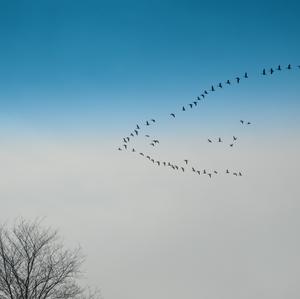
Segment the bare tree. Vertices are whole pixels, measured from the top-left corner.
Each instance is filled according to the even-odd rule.
[[[44,299],[48,298],[52,299],[75,298],[99,298],[98,292],[91,292],[79,286],[78,279],[81,274],[80,268],[83,261],[83,257],[80,248],[73,250],[65,250],[57,232],[49,228],[44,228],[39,221],[35,221],[31,222],[21,219],[10,229],[3,225],[0,228],[0,299]]]

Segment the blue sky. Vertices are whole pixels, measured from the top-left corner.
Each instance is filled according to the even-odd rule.
[[[299,2],[295,1],[90,1],[0,1],[0,31],[1,37],[0,60],[0,111],[2,127],[8,129],[24,130],[29,129],[55,132],[76,130],[91,131],[118,131],[131,126],[137,121],[162,114],[172,112],[183,104],[191,101],[200,91],[214,83],[247,71],[252,75],[262,68],[288,63],[299,64],[300,41]],[[247,103],[247,96],[253,93],[249,107],[253,109],[258,102],[266,108],[279,92],[270,85],[266,88],[257,80],[249,84],[248,90],[236,89],[231,95],[239,106],[242,96]],[[294,95],[300,92],[296,86],[299,76],[284,76],[274,84],[286,95],[289,90],[291,97],[284,101],[294,109],[295,105]],[[267,96],[262,99],[257,92],[263,87]],[[226,107],[225,93],[222,100]]]
[[[300,64],[300,1],[175,1],[3,0],[0,7],[0,221],[12,221],[20,215],[28,219],[45,218],[51,227],[57,228],[69,244],[81,244],[87,259],[85,266],[87,277],[84,283],[102,288],[105,299],[164,299],[168,298],[247,299],[260,298],[269,299],[298,298],[300,293],[299,280],[300,251],[299,130],[300,69],[286,70],[264,77],[260,73],[263,68]],[[119,142],[133,127],[152,117],[159,122],[148,131],[161,141],[158,147],[152,147],[141,138],[135,144],[138,153],[118,151]],[[139,154],[141,150],[162,161],[172,161],[184,166],[184,159],[189,159],[189,167],[220,171],[210,179],[207,175],[196,176],[186,168],[185,174],[151,164]],[[250,78],[211,94],[200,106],[184,113],[178,111],[212,85],[246,72]],[[242,177],[224,174],[227,169],[244,172]],[[241,118],[253,122],[252,126],[246,127],[239,124]],[[235,134],[239,140],[234,147],[228,147]],[[216,141],[220,135],[224,142],[207,143],[207,137]],[[176,119],[169,118],[171,112],[176,113]]]

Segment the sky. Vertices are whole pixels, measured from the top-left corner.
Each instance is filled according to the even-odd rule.
[[[10,221],[21,216],[27,219],[44,218],[46,223],[59,230],[69,246],[80,243],[86,256],[86,283],[100,287],[105,299],[200,298],[212,299],[263,298],[296,298],[299,294],[299,201],[299,141],[300,47],[300,3],[296,1],[120,1],[65,0],[22,1],[13,0],[0,2],[0,174],[0,222]],[[132,132],[137,123],[141,128],[141,135],[148,134],[160,140],[160,144],[153,149],[145,137],[135,137],[130,145],[161,160],[172,161],[181,165],[188,159],[189,165],[202,169],[218,170],[220,174],[212,177],[196,176],[190,171],[183,174],[151,165],[137,153],[116,150],[123,146],[122,139]],[[209,91],[207,97],[191,110],[188,106],[205,90]],[[226,176],[223,172],[227,167],[231,171],[242,171],[243,177]],[[148,128],[144,123],[152,117],[157,121]],[[208,138],[216,140],[221,136],[223,143],[207,143]],[[270,75],[270,68],[276,69],[280,63],[282,70]],[[238,136],[238,142],[231,149],[232,136]],[[240,119],[252,122],[249,126],[240,124]],[[223,89],[216,87],[219,82],[223,82]],[[234,80],[238,76],[242,78],[240,84]],[[227,78],[233,83],[229,86],[225,84]],[[211,85],[215,86],[216,92],[210,92]],[[187,107],[187,112],[181,112],[182,106]],[[261,75],[265,67],[268,76]],[[242,77],[246,71],[249,79]]]

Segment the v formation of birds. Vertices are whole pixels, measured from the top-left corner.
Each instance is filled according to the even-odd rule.
[[[167,167],[175,171],[185,173],[189,171],[197,175],[205,175],[211,178],[215,175],[222,174],[228,175],[230,174],[237,177],[241,177],[243,175],[242,171],[231,170],[227,169],[223,171],[202,169],[196,169],[192,164],[189,159],[183,159],[181,163],[172,163],[169,161],[165,161],[157,160],[153,157],[143,152],[139,152],[136,148],[130,146],[132,139],[136,137],[141,136],[142,128],[150,126],[158,122],[153,118],[148,120],[147,120],[141,125],[137,124],[129,136],[124,137],[122,141],[123,144],[117,149],[120,151],[129,151],[137,154],[156,166],[160,166]],[[211,93],[215,92],[217,89],[221,89],[226,86],[230,86],[234,84],[240,84],[241,80],[249,79],[248,72],[245,72],[243,76],[238,76],[233,80],[228,79],[215,85],[211,85],[209,89],[204,90],[195,100],[181,107],[180,112],[182,113],[197,106],[201,102]],[[290,63],[286,66],[279,65],[275,68],[268,69],[264,68],[260,73],[261,76],[273,75],[274,72],[279,72],[283,70],[291,70],[295,68],[300,69],[300,65],[293,67]],[[143,137],[150,139],[149,146],[156,147],[160,142],[156,139],[151,139],[151,135],[147,134]],[[211,138],[207,139],[208,144],[216,142],[221,143],[224,141],[219,136],[216,140]],[[243,126],[248,126],[252,124],[249,120],[240,119],[239,124]],[[227,145],[232,148],[238,140],[238,136],[232,136],[232,141]],[[168,115],[172,119],[176,119],[176,114],[173,112]]]

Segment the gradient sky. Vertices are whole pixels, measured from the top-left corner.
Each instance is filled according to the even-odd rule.
[[[300,64],[300,1],[140,1],[45,0],[17,1],[0,1],[0,170],[0,221],[10,221],[19,215],[27,218],[46,217],[46,223],[59,228],[69,245],[80,243],[87,256],[86,271],[88,284],[100,286],[105,299],[201,298],[210,299],[296,298],[300,295],[299,279],[300,260],[298,172],[300,164],[299,155],[300,69],[295,68]],[[245,175],[241,178],[219,176],[211,181],[188,174],[184,176],[155,168],[133,155],[116,151],[122,139],[137,125],[152,117],[159,123],[148,131],[162,141],[158,150],[151,149],[140,139],[136,145],[159,158],[180,161],[188,157],[198,167],[242,170]],[[213,84],[243,75],[246,70],[250,78],[217,92],[195,109],[184,114],[179,112],[182,105],[186,105]],[[228,141],[234,134],[239,137],[239,145],[230,152],[227,147],[208,146],[206,139],[220,136]],[[285,68],[291,62],[293,69],[265,77],[261,76],[261,71],[281,64]],[[239,125],[240,118],[250,120],[254,125],[246,128]],[[171,111],[177,114],[176,121],[169,118]]]

